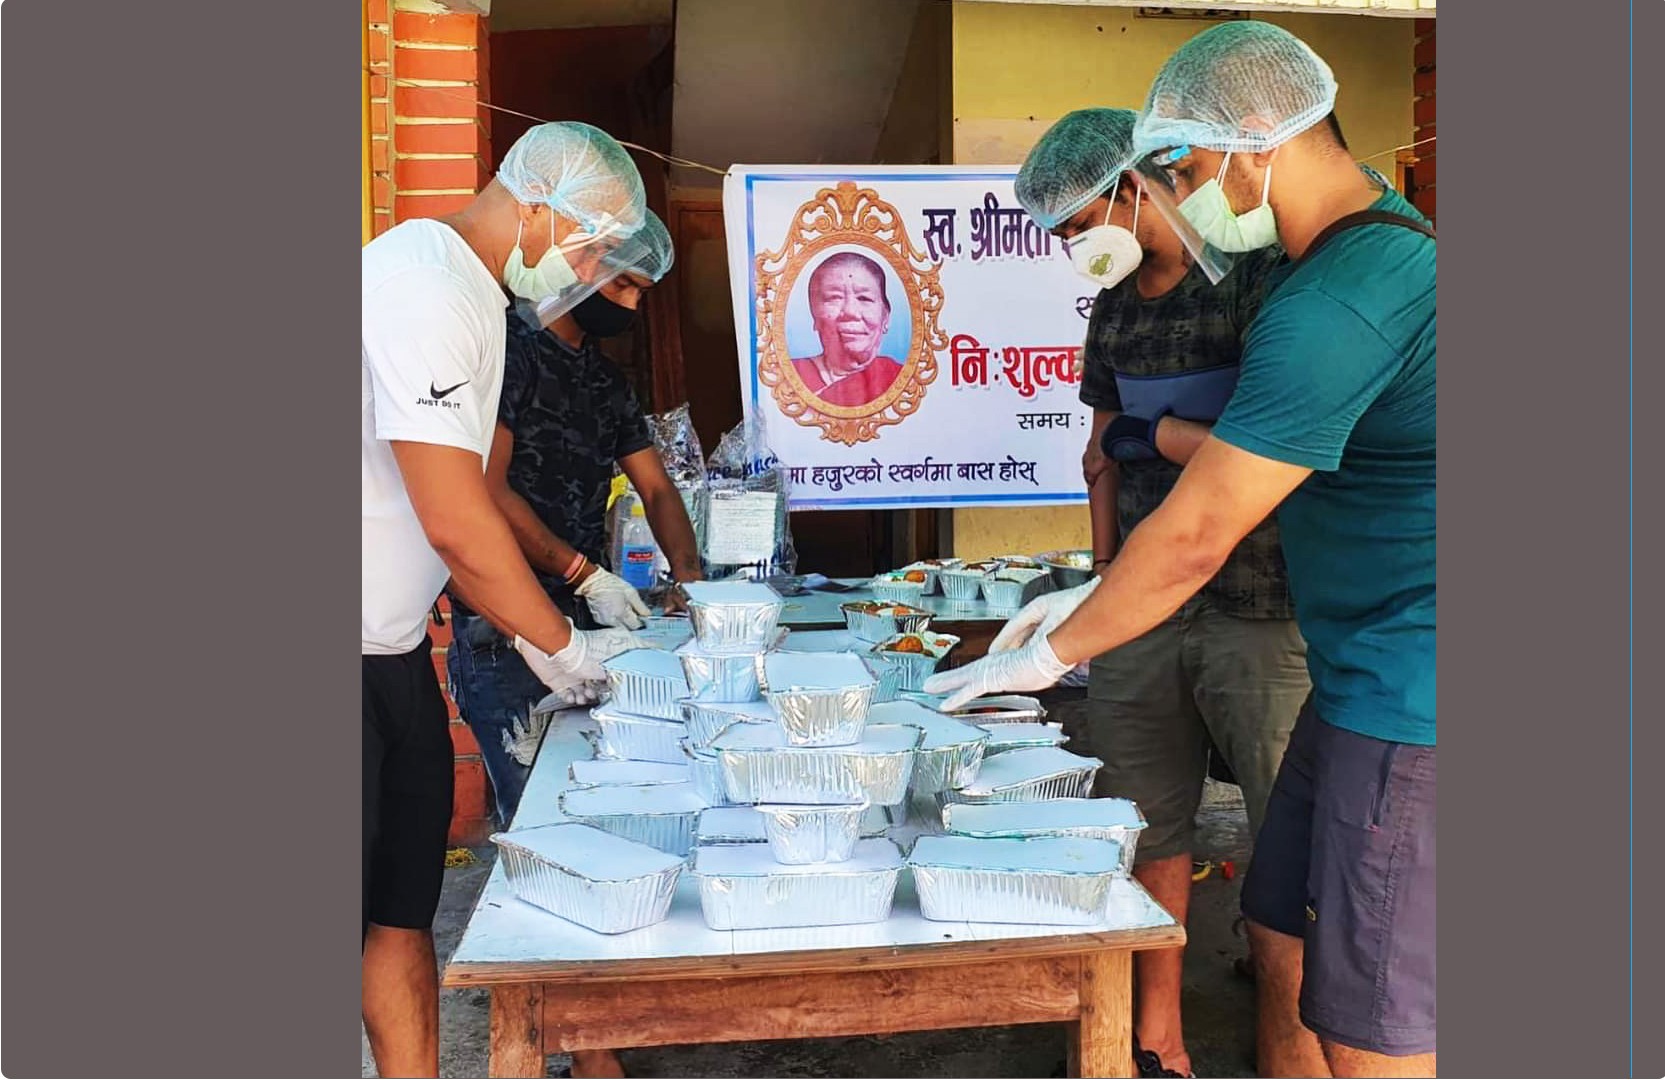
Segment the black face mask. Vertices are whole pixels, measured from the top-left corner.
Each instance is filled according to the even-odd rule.
[[[588,336],[603,338],[615,336],[629,329],[635,320],[636,310],[615,303],[597,291],[583,298],[570,312],[578,325]]]

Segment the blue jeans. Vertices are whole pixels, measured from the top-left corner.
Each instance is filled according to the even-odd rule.
[[[499,825],[507,829],[521,799],[530,770],[512,757],[513,725],[518,722],[524,728],[529,722],[530,708],[548,694],[548,688],[532,674],[510,641],[479,615],[452,615],[453,642],[446,655],[450,691],[460,713],[477,740],[493,793]]]

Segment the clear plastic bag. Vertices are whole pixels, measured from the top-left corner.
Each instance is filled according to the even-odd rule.
[[[787,469],[769,447],[761,414],[755,413],[724,435],[707,463],[709,494],[706,531],[700,541],[707,574],[712,579],[741,576],[756,580],[796,573],[796,553],[788,522],[789,482]],[[772,539],[764,541],[759,527],[764,514],[773,518]]]
[[[696,537],[697,549],[703,551],[710,489],[701,445],[686,404],[666,413],[648,416],[646,420],[657,449],[669,477],[681,495]],[[646,547],[639,496],[615,465],[614,487],[608,510],[609,553],[615,573],[625,576],[620,568],[632,565],[632,554],[640,561]],[[669,585],[672,570],[662,549],[655,541],[652,545],[652,571],[650,585],[638,589],[651,602],[658,600]]]

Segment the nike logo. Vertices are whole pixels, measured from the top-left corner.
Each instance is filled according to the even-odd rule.
[[[430,382],[430,396],[435,399],[442,399],[461,387],[467,384],[470,380],[465,380],[444,390],[435,389],[433,382]]]

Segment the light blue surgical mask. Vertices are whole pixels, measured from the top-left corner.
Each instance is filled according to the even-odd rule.
[[[527,266],[520,244],[523,223],[517,229],[516,242],[506,261],[501,278],[504,285],[516,295],[535,304],[542,304],[560,295],[578,283],[579,279],[555,241],[554,233],[555,215],[550,213],[551,244],[548,250],[535,266]]]
[[[1268,247],[1278,242],[1277,224],[1269,200],[1271,168],[1268,164],[1263,185],[1262,202],[1258,207],[1242,214],[1233,211],[1220,183],[1225,174],[1231,155],[1227,152],[1216,177],[1205,183],[1178,205],[1179,212],[1196,231],[1203,241],[1224,252],[1240,253]]]

